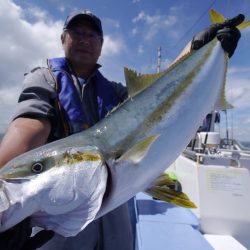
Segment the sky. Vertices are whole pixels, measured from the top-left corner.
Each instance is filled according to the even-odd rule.
[[[76,9],[87,9],[96,14],[102,21],[104,33],[104,46],[99,62],[102,66],[101,72],[110,80],[124,83],[123,66],[132,68],[141,73],[156,73],[157,57],[157,48],[162,47],[161,69],[165,69],[177,56],[186,44],[196,33],[210,25],[208,10],[212,8],[218,11],[228,18],[235,16],[241,13],[245,15],[246,19],[250,19],[250,0],[204,0],[200,1],[194,0],[164,0],[125,0],[121,1],[113,0],[85,0],[81,1],[69,0],[0,0],[0,49],[1,53],[0,76],[0,133],[4,132],[12,118],[22,85],[24,74],[36,67],[45,65],[47,58],[63,56],[60,38],[64,21],[69,13]],[[242,35],[235,53],[230,60],[227,81],[226,95],[229,102],[234,105],[234,109],[228,111],[228,127],[230,135],[241,141],[250,141],[250,28],[242,30]],[[220,130],[223,138],[226,130],[222,127],[225,122],[225,116],[223,111]]]

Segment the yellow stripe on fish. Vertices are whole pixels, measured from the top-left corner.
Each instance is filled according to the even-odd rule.
[[[97,153],[87,153],[78,151],[78,152],[71,154],[67,152],[66,152],[64,157],[65,157],[66,164],[73,164],[85,161],[93,162],[94,161],[101,161],[101,155]]]

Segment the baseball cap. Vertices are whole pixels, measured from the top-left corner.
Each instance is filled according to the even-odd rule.
[[[67,16],[63,28],[64,30],[69,28],[73,23],[75,23],[80,20],[86,20],[90,22],[98,33],[103,37],[103,33],[101,21],[100,19],[88,10],[77,10],[72,12]]]

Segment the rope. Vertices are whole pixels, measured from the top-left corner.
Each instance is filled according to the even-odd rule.
[[[214,4],[215,4],[216,0],[213,0],[212,2],[198,18],[193,24],[184,34],[180,39],[171,49],[175,49],[184,39],[191,31],[200,21],[206,14],[207,16],[207,14]]]

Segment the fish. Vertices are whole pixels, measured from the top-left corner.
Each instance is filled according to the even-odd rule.
[[[106,214],[130,199],[139,192],[148,190],[152,195],[157,194],[155,187],[155,181],[165,170],[182,152],[190,141],[206,114],[212,111],[218,103],[226,103],[224,91],[225,87],[228,58],[217,39],[215,39],[197,51],[190,52],[182,57],[170,67],[159,74],[141,75],[127,68],[124,69],[126,82],[129,93],[127,100],[117,106],[103,119],[92,127],[86,130],[32,150],[21,155],[8,162],[0,171],[0,233],[7,230],[27,217],[30,217],[32,226],[38,226],[55,232],[65,237],[74,236],[84,229],[90,222]],[[158,188],[161,192],[159,196],[165,193],[164,188]]]

